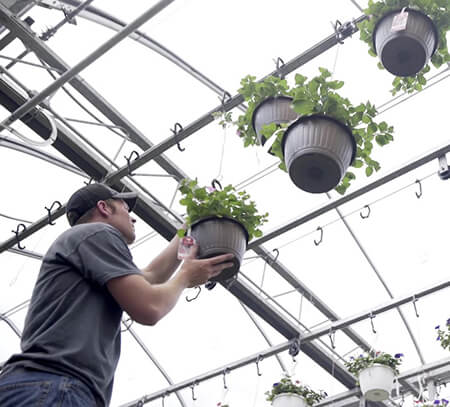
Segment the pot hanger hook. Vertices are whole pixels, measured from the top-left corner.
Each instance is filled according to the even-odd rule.
[[[25,249],[25,246],[21,246],[21,245],[19,237],[19,229],[22,228],[22,234],[27,229],[25,224],[23,223],[19,223],[17,226],[15,232],[13,229],[12,231],[16,236],[16,240],[18,248],[21,250]]]
[[[262,376],[262,374],[259,367],[259,362],[261,362],[262,361],[264,357],[260,354],[256,359],[257,374],[258,376]]]
[[[137,151],[133,150],[128,157],[126,156],[123,157],[126,159],[128,168],[128,174],[129,176],[133,176],[136,174],[133,174],[131,169],[130,166],[131,161],[133,156],[136,155],[136,158],[134,159],[138,159],[139,158],[139,154]]]
[[[416,196],[418,199],[421,198],[423,192],[422,191],[422,185],[420,180],[418,179],[416,179],[415,183],[418,184],[419,188],[419,192],[415,192]]]
[[[220,182],[221,181],[219,181],[215,178],[214,178],[211,183],[212,188],[214,188],[216,190],[222,190],[222,186]]]
[[[276,65],[276,72],[280,79],[284,79],[285,75],[282,74],[281,70],[285,64],[285,63],[282,58],[278,57],[276,58],[278,59],[274,60],[274,61]]]
[[[377,333],[374,326],[373,319],[374,319],[376,315],[373,315],[373,314],[371,311],[369,315],[370,320],[373,333],[375,334]]]
[[[178,122],[176,122],[173,129],[170,129],[173,134],[175,137],[183,130],[183,126]],[[185,151],[185,148],[182,148],[179,141],[177,143],[177,147],[181,152]]]
[[[226,383],[226,376],[230,371],[230,369],[229,368],[225,368],[223,372],[223,381],[224,389],[227,390],[228,388],[227,384]]]
[[[195,386],[199,384],[197,383],[199,382],[195,381],[191,384],[190,388],[191,386],[192,400],[195,401],[198,399],[195,397],[194,388]]]
[[[231,100],[232,98],[231,94],[227,91],[224,91],[220,100],[221,100],[222,108],[224,111],[225,113],[225,104]]]
[[[316,230],[319,231],[320,231],[320,237],[319,241],[316,241],[314,238],[314,243],[317,247],[321,242],[322,244],[323,236],[323,231],[322,227],[318,226]]]
[[[61,208],[62,206],[62,205],[58,200],[54,201],[50,207],[51,208],[47,208],[45,205],[45,208],[48,212],[48,221],[49,225],[55,225],[55,222],[52,222],[51,219],[51,212],[56,204],[58,206],[57,210]]]
[[[271,251],[275,252],[275,256],[270,262],[270,266],[272,266],[278,259],[280,252],[279,254],[279,249],[276,248]]]
[[[415,313],[417,318],[419,318],[418,309],[417,311],[416,303],[418,300],[415,295],[413,295],[413,299],[412,302],[414,307]]]
[[[331,326],[328,335],[330,340],[331,346],[333,350],[336,348],[335,343],[335,332]]]
[[[370,216],[371,210],[370,206],[369,205],[365,205],[363,208],[363,209],[366,208],[367,210],[366,214],[364,216],[361,210],[360,215],[360,216],[362,219],[366,219]]]
[[[199,297],[201,291],[201,287],[199,286],[195,286],[197,287],[193,287],[198,290],[197,291],[196,295],[194,297],[190,298],[187,296],[185,297],[187,302],[189,302],[193,301],[198,298],[198,295]]]

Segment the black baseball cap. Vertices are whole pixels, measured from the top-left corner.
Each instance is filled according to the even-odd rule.
[[[66,207],[66,215],[70,226],[75,225],[78,220],[90,209],[96,206],[97,202],[101,200],[114,199],[122,199],[127,203],[130,212],[134,208],[138,194],[134,192],[119,192],[103,184],[90,184],[76,191],[70,198]]]

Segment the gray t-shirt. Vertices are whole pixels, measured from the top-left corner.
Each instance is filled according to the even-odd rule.
[[[26,319],[21,343],[22,353],[13,355],[6,364],[25,366],[49,372],[73,376],[82,381],[90,387],[101,406],[110,404],[114,373],[120,354],[120,334],[122,309],[110,294],[105,285],[110,279],[131,274],[142,274],[133,262],[131,254],[120,232],[112,226],[102,223],[89,223],[75,226],[63,233],[52,245],[44,257],[34,290]]]

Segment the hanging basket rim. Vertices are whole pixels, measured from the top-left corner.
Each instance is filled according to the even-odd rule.
[[[256,134],[255,123],[255,118],[258,110],[266,103],[272,100],[277,99],[293,100],[293,98],[289,96],[283,95],[278,95],[276,96],[272,96],[265,99],[260,102],[255,108],[252,114],[251,124],[254,131]]]
[[[223,216],[209,215],[211,216],[206,216],[196,220],[190,226],[191,229],[195,226],[206,221],[211,220],[221,220],[230,221],[239,225],[244,232],[247,245],[249,240],[249,236],[248,232],[242,223],[235,219],[227,216]]]
[[[397,375],[395,371],[391,366],[379,363],[375,363],[363,369],[358,373],[358,376],[364,371],[371,368],[376,367],[383,367],[391,370],[394,374],[394,376],[398,376]]]
[[[439,34],[435,23],[430,17],[420,10],[408,7],[404,7],[406,11],[415,13],[422,16],[430,22],[435,38],[435,43],[432,51],[430,57],[433,56],[437,49],[440,41]],[[376,34],[378,27],[382,20],[391,15],[397,13],[401,12],[403,8],[392,10],[381,16],[375,25],[372,34],[372,43],[373,49],[377,55],[375,42]]]
[[[313,115],[301,116],[287,128],[283,135],[281,142],[281,147],[284,157],[285,155],[285,145],[289,132],[298,125],[304,122],[317,119],[322,120],[326,120],[331,121],[340,126],[348,135],[351,141],[352,147],[352,154],[349,166],[352,165],[356,156],[357,147],[355,138],[352,133],[350,127],[338,120],[330,116],[323,114],[311,114]]]

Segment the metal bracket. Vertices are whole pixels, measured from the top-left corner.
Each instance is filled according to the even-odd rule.
[[[445,180],[450,179],[450,171],[448,167],[447,158],[446,160],[446,155],[444,155],[439,157],[439,169],[438,174],[441,180]]]
[[[299,338],[295,338],[290,345],[289,348],[288,352],[293,358],[298,355],[298,354],[300,350],[300,342]]]
[[[336,39],[339,44],[343,44],[343,40],[348,37],[355,33],[357,29],[356,26],[355,22],[353,21],[346,22],[342,24],[338,19],[334,24],[332,23],[334,31],[335,31]]]

